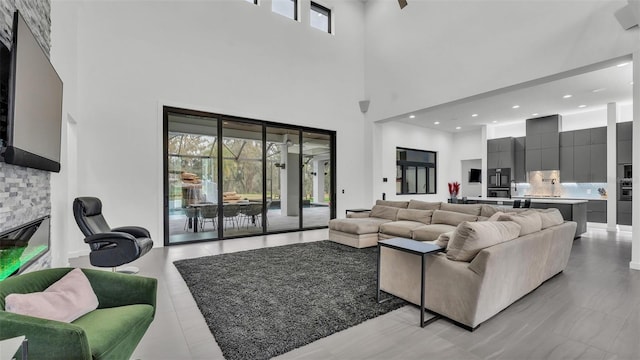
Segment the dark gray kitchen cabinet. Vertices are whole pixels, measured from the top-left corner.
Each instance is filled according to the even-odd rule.
[[[514,164],[514,140],[511,136],[506,138],[492,139],[487,141],[487,168],[513,168]]]
[[[590,182],[607,182],[607,147],[606,143],[604,144],[593,144],[589,146],[590,150]]]
[[[617,143],[617,164],[632,164],[632,140],[619,140]]]
[[[591,144],[591,133],[590,129],[584,129],[580,130],[575,130],[574,133],[574,146],[588,145]]]
[[[617,201],[617,224],[624,225],[632,225],[632,212],[631,201]]]
[[[527,181],[526,176],[525,159],[526,137],[519,137],[514,139],[514,164],[513,179],[517,182],[521,183]]]
[[[559,146],[549,147],[540,149],[541,155],[541,161],[540,170],[559,170]]]
[[[607,127],[597,127],[599,128],[594,128],[590,129],[590,144],[605,144],[606,146],[607,140]]]
[[[574,146],[561,146],[560,149],[560,178],[562,182],[576,182],[574,175]]]
[[[575,182],[591,182],[591,172],[590,145],[579,145],[574,147],[574,178]],[[560,175],[562,180],[562,172]]]
[[[607,221],[607,200],[589,200],[587,206],[587,222],[606,223]]]
[[[552,170],[559,170],[559,161],[560,151],[559,153],[560,139],[559,128],[561,115],[553,115],[544,117],[531,119],[526,120],[526,138],[525,161],[525,171]]]

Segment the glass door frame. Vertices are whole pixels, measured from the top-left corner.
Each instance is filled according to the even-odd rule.
[[[208,241],[212,241],[270,234],[284,233],[327,228],[328,224],[324,226],[317,226],[303,227],[303,220],[303,190],[303,179],[302,168],[299,167],[300,174],[298,183],[299,201],[298,205],[300,214],[298,228],[294,229],[267,231],[267,223],[266,219],[268,210],[263,206],[262,233],[254,233],[243,235],[237,235],[224,237],[221,227],[217,229],[218,237],[216,238],[170,243],[169,224],[169,190],[168,137],[169,113],[173,113],[215,119],[217,120],[217,134],[218,140],[216,145],[218,151],[217,168],[218,206],[221,207],[223,203],[222,181],[224,176],[223,171],[223,128],[224,122],[238,122],[261,125],[262,133],[262,199],[263,205],[267,203],[266,199],[267,191],[267,155],[266,151],[267,141],[267,127],[275,127],[297,131],[300,146],[299,157],[299,164],[303,164],[303,153],[302,148],[304,132],[327,134],[330,138],[330,204],[329,208],[330,214],[330,219],[334,219],[336,215],[337,202],[336,139],[336,131],[252,119],[168,106],[164,105],[163,110],[163,189],[164,246],[168,246]],[[218,225],[223,221],[222,212],[218,210]]]

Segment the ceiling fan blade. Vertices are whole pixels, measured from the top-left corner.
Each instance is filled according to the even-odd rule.
[[[407,0],[398,0],[398,4],[399,3],[401,9],[402,9],[408,5]]]

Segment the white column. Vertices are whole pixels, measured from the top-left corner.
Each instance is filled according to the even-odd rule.
[[[482,144],[481,149],[482,164],[481,185],[482,183],[481,190],[481,196],[486,199],[487,195],[487,176],[488,172],[487,163],[487,125],[482,125],[481,130],[481,142]]]
[[[635,161],[640,159],[640,50],[633,52],[633,145],[632,149],[633,177],[633,187],[637,189],[640,188],[640,161]],[[632,235],[632,250],[630,266],[631,269],[640,270],[640,197],[635,195],[632,199]]]
[[[617,103],[609,103],[607,106],[607,231],[617,231],[617,154],[617,137],[616,126],[619,115],[619,107]]]

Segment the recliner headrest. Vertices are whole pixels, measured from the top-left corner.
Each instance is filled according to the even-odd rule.
[[[91,216],[100,215],[102,210],[102,205],[100,199],[93,197],[80,197],[75,199],[73,204],[74,208],[81,210],[84,216]]]

